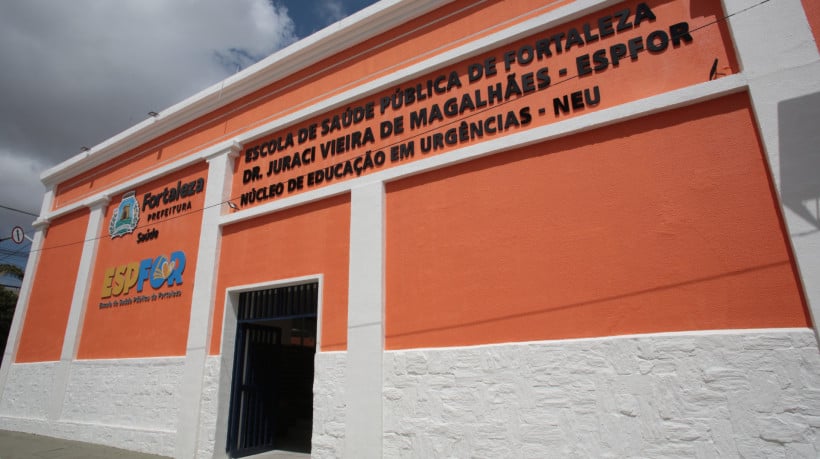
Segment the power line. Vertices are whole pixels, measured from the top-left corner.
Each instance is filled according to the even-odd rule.
[[[26,258],[30,255],[31,251],[31,244],[32,243],[28,242],[28,247],[22,248],[16,250],[2,249],[0,259],[0,261],[4,261],[8,260],[12,258]]]
[[[0,205],[0,209],[1,208],[21,213],[36,217],[39,217],[39,215],[34,213],[23,210],[18,209],[2,205]]]

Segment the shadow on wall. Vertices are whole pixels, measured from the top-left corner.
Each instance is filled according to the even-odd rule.
[[[820,93],[815,93],[781,102],[778,108],[780,152],[780,174],[782,203],[812,226],[811,232],[820,231],[820,124]]]

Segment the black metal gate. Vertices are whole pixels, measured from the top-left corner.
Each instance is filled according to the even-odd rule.
[[[231,457],[240,457],[276,449],[310,452],[310,422],[312,411],[313,356],[315,352],[315,328],[318,299],[318,283],[312,283],[244,293],[240,294],[237,316],[237,328],[227,446],[227,451]]]

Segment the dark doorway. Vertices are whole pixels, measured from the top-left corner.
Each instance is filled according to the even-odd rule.
[[[318,282],[304,284],[244,293],[240,294],[237,313],[237,328],[227,446],[227,451],[231,457],[241,457],[273,450],[310,453],[312,426],[312,392],[317,323]]]

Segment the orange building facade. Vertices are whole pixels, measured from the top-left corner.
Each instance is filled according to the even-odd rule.
[[[816,177],[820,90],[819,15],[813,3],[799,0],[489,1],[427,0],[377,3],[104,142],[42,175],[47,191],[0,376],[0,428],[82,440],[174,457],[241,457],[282,450],[322,457],[520,457],[817,456],[820,372],[816,323],[820,306],[820,181]]]

